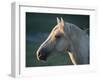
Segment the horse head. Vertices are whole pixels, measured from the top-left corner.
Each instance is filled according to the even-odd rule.
[[[70,41],[66,35],[65,32],[64,24],[65,25],[63,18],[62,17],[60,21],[58,17],[57,20],[57,25],[53,28],[51,32],[45,41],[42,43],[37,51],[37,59],[40,60],[44,60],[45,61],[47,59],[48,55],[49,55],[54,51],[60,52],[66,50],[66,49],[69,45]]]
[[[67,53],[68,53],[73,64],[88,64],[89,62],[89,38],[87,34],[81,29],[75,25],[71,23],[66,22],[66,24],[63,19],[62,17],[60,21],[58,17],[57,20],[57,25],[54,27],[49,35],[46,40],[42,43],[37,51],[37,59],[40,60],[46,61],[47,57],[53,52],[55,51],[58,52],[62,52],[67,51]]]

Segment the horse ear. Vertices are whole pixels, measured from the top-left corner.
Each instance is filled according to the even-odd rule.
[[[64,21],[62,17],[61,18],[61,27],[64,27]]]
[[[57,16],[57,24],[61,23],[60,22],[59,18]]]

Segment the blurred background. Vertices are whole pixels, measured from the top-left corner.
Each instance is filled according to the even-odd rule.
[[[47,37],[51,31],[55,26],[57,23],[56,17],[60,17],[58,18],[62,17],[63,18],[65,22],[69,22],[74,24],[81,28],[82,30],[86,30],[88,35],[89,33],[89,15],[82,15],[76,14],[78,15],[68,14],[53,14],[49,13],[51,14],[47,13],[36,13],[26,12],[26,67],[44,66],[51,66],[66,65],[72,65],[72,64],[69,57],[67,53],[58,53],[55,55],[49,56],[46,63],[41,62],[37,60],[36,56],[36,52],[39,47],[44,41]]]

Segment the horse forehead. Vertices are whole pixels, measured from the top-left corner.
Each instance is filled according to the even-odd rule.
[[[56,25],[53,30],[55,31],[59,29],[58,25],[57,27]]]
[[[59,27],[57,26],[55,26],[52,30],[49,36],[49,38],[53,38],[54,40],[54,34],[55,36],[58,31],[59,33]]]
[[[64,33],[63,27],[62,29],[60,26],[60,24],[57,24],[52,30],[49,36],[53,36],[60,32],[63,33]]]
[[[55,35],[59,33],[65,34],[63,33],[65,33],[63,29],[57,26],[58,27],[53,27],[55,28],[51,31],[51,35]]]
[[[55,31],[59,29],[59,26],[57,25],[51,30],[54,31]]]

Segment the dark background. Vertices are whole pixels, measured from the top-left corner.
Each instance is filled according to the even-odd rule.
[[[46,63],[40,62],[36,59],[36,52],[38,48],[47,37],[48,36],[50,32],[54,27],[57,23],[56,17],[60,17],[58,18],[62,17],[63,18],[65,22],[69,22],[74,24],[78,26],[79,27],[84,30],[88,29],[87,32],[89,35],[89,15],[81,15],[77,14],[79,15],[67,14],[53,14],[49,13],[51,14],[45,13],[36,13],[26,12],[26,67],[42,66],[49,66],[64,65],[70,65],[72,64],[67,53],[57,53],[57,55],[50,56],[47,61]]]

